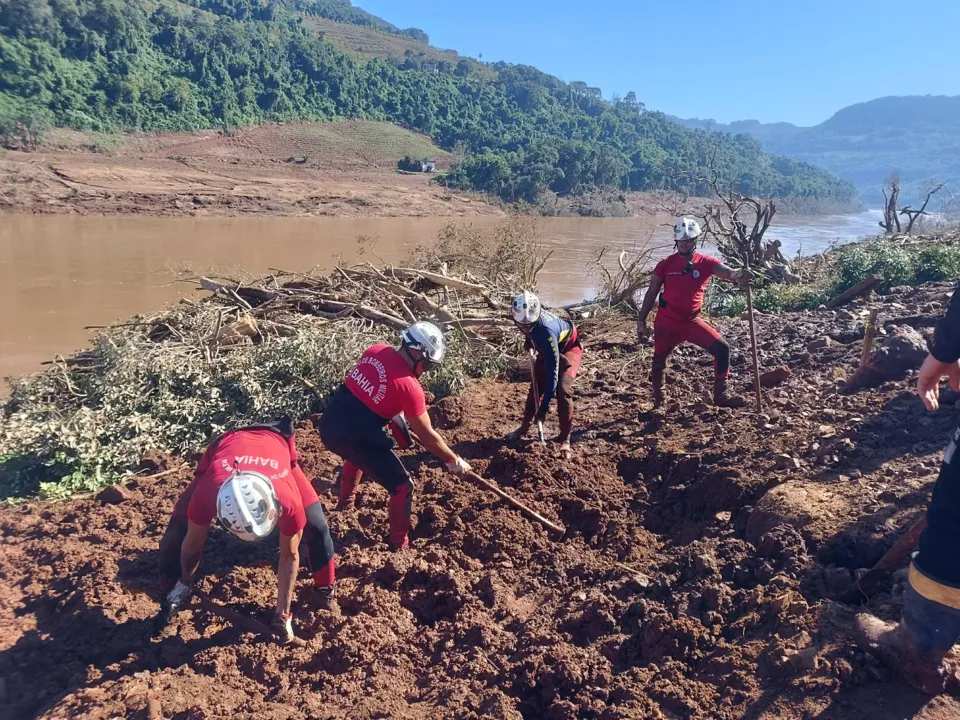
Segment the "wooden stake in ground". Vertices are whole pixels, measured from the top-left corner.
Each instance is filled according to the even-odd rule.
[[[878,314],[878,309],[872,309],[865,327],[865,335],[858,369],[862,369],[868,362],[875,333]]]
[[[752,293],[752,287],[749,283],[746,288],[746,294],[751,345],[754,373],[754,385],[756,404],[756,411],[759,415],[762,411],[762,402],[758,356]]]
[[[551,530],[562,535],[566,532],[565,528],[550,521],[524,504],[504,492],[494,484],[471,471],[469,471],[464,475],[481,487],[494,493],[509,504],[540,523]]]

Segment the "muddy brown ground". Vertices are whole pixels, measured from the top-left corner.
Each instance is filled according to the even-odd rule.
[[[0,154],[0,212],[59,214],[198,216],[209,215],[357,216],[470,216],[503,213],[481,196],[450,191],[432,182],[429,174],[398,174],[395,163],[407,153],[437,157],[441,168],[449,166],[451,156],[432,146],[429,139],[385,123],[350,121],[339,123],[252,126],[229,136],[215,130],[186,133],[164,133],[130,136],[93,136],[62,130],[55,131],[41,152],[7,152]]]
[[[309,421],[301,422],[300,453],[327,509],[340,557],[338,607],[332,612],[310,610],[310,580],[302,572],[294,615],[306,647],[283,648],[195,607],[181,614],[162,637],[151,638],[152,619],[158,608],[155,569],[157,544],[175,500],[189,478],[189,467],[160,479],[135,481],[118,505],[87,498],[54,505],[36,503],[0,511],[3,546],[0,555],[0,713],[3,717],[332,718],[636,718],[878,720],[960,718],[957,700],[921,696],[856,647],[851,637],[852,617],[864,607],[888,619],[899,616],[900,573],[860,606],[838,601],[857,569],[871,566],[925,507],[944,446],[959,417],[952,403],[929,415],[912,392],[910,377],[846,395],[839,389],[859,357],[866,303],[840,311],[759,317],[761,366],[792,371],[782,384],[764,390],[765,416],[709,406],[710,359],[693,347],[674,356],[666,419],[649,412],[649,348],[637,348],[631,323],[584,324],[586,355],[578,387],[574,460],[559,459],[552,447],[501,439],[518,419],[524,383],[477,381],[462,398],[440,400],[431,410],[437,424],[476,470],[569,529],[561,541],[481,490],[445,474],[434,460],[410,450],[403,457],[417,485],[412,548],[400,555],[386,550],[386,492],[364,482],[356,511],[334,513],[336,459],[323,449]],[[214,530],[207,544],[198,584],[211,598],[267,619],[274,603],[276,543],[247,545]],[[900,291],[875,301],[890,333],[899,322],[929,332],[953,288],[947,283]],[[720,323],[732,347],[737,386],[746,385],[748,345],[746,321]],[[154,472],[181,462],[160,455],[143,467]],[[828,347],[807,346],[829,336]]]

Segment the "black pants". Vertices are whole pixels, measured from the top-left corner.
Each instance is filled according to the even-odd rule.
[[[916,564],[924,573],[942,583],[960,587],[960,453],[957,448],[960,443],[960,427],[955,432],[945,454],[927,512],[928,525],[921,536]]]
[[[393,451],[395,442],[384,430],[387,421],[379,417],[368,408],[345,387],[341,385],[321,417],[319,433],[325,447],[372,478],[384,487],[390,495],[389,515],[390,525],[390,544],[396,547],[404,547],[408,542],[408,534],[412,509],[413,484],[398,457]]]

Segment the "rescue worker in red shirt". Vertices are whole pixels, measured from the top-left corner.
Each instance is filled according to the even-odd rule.
[[[583,351],[578,330],[574,324],[543,309],[537,296],[529,291],[525,291],[512,300],[512,315],[514,322],[526,337],[525,348],[536,353],[534,372],[521,424],[509,437],[522,438],[529,432],[532,421],[545,422],[551,401],[556,394],[560,433],[553,441],[560,443],[560,451],[568,458],[571,452],[570,441],[574,410],[572,393],[573,385],[581,363]]]
[[[277,573],[278,593],[272,629],[287,643],[294,638],[291,609],[298,566],[300,540],[304,540],[320,606],[329,606],[334,594],[336,565],[333,544],[321,504],[314,489],[298,464],[295,446],[295,433],[290,417],[273,422],[231,430],[216,439],[208,448],[195,471],[194,479],[177,501],[170,522],[160,543],[159,568],[161,589],[165,596],[158,621],[163,624],[184,605],[189,598],[210,524],[215,517],[231,533],[244,541],[260,541],[279,526],[280,557]]]
[[[429,322],[418,322],[403,331],[400,348],[379,344],[367,349],[336,392],[321,416],[319,427],[320,436],[326,448],[343,459],[338,510],[351,508],[361,475],[365,473],[381,484],[389,493],[389,546],[396,551],[407,547],[414,485],[393,449],[397,443],[403,448],[412,446],[411,429],[417,440],[444,463],[448,471],[458,476],[471,469],[469,464],[452,451],[432,427],[426,408],[426,399],[418,377],[442,363],[445,347],[442,332]]]
[[[674,230],[677,252],[660,261],[655,268],[641,308],[638,320],[638,340],[645,343],[649,336],[648,316],[659,294],[659,306],[654,325],[654,351],[651,376],[655,409],[661,407],[664,400],[663,387],[666,362],[671,352],[683,342],[690,342],[713,354],[715,371],[714,404],[720,407],[736,408],[745,405],[744,398],[727,395],[727,381],[729,373],[730,348],[716,330],[699,317],[706,286],[712,275],[741,284],[750,283],[749,270],[734,271],[716,258],[697,252],[696,243],[702,232],[699,225],[693,218],[683,217],[676,224]]]

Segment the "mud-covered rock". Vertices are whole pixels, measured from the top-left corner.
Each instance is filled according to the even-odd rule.
[[[869,363],[875,382],[892,380],[904,377],[912,370],[918,369],[923,362],[928,352],[926,340],[917,330],[905,325],[897,325],[894,330],[894,334],[882,341],[881,347],[871,355]]]

